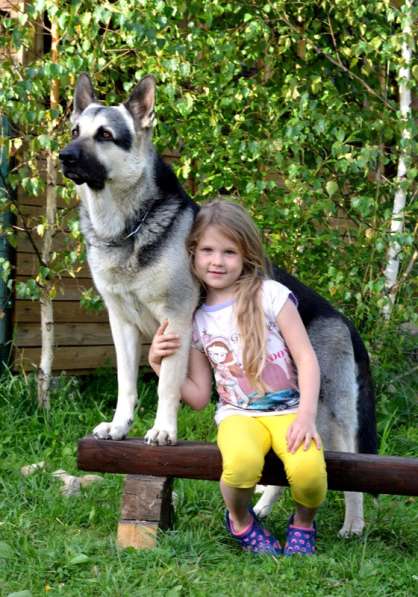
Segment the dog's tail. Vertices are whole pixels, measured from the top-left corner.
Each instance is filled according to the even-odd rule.
[[[352,323],[348,321],[352,342],[355,360],[357,367],[358,399],[357,403],[358,421],[358,452],[365,453],[377,454],[378,450],[378,444],[375,405],[375,393],[373,381],[371,373],[369,356],[365,346],[360,336]]]

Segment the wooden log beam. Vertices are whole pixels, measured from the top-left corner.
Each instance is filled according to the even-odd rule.
[[[176,446],[151,446],[146,444],[142,438],[130,438],[122,441],[100,440],[87,436],[78,443],[78,466],[80,470],[114,473],[150,475],[160,477],[171,477],[210,480],[219,480],[222,468],[220,452],[215,444],[186,441],[180,441]],[[325,455],[327,467],[329,489],[336,490],[367,492],[379,494],[389,494],[418,496],[418,458],[408,458],[392,456],[380,456],[326,451]],[[266,462],[260,483],[274,485],[288,485],[281,461],[271,452],[266,456]]]

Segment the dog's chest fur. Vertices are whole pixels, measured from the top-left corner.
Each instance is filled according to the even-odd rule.
[[[82,202],[80,213],[81,228],[87,243],[88,261],[96,287],[108,305],[110,300],[122,317],[136,323],[148,335],[154,331],[155,319],[152,306],[157,304],[182,305],[183,310],[185,297],[192,303],[196,296],[196,285],[191,275],[188,255],[186,250],[185,241],[192,225],[194,216],[192,209],[179,209],[179,201],[174,197],[172,201],[166,201],[155,210],[151,210],[145,204],[139,212],[148,214],[141,226],[139,233],[125,241],[126,227],[116,226],[115,221],[106,228],[104,224],[113,217],[111,213],[116,207],[113,200],[104,201],[100,196],[99,210],[100,220],[96,215],[96,210],[90,209],[91,199],[80,192]]]

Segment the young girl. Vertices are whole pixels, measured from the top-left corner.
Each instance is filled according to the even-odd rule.
[[[265,256],[257,229],[247,213],[238,205],[223,201],[206,204],[199,212],[188,242],[193,272],[201,284],[204,302],[194,313],[192,343],[187,377],[181,389],[182,400],[195,409],[202,409],[209,403],[211,391],[211,374],[213,370],[219,397],[215,418],[218,428],[217,442],[222,455],[223,467],[220,486],[226,509],[225,519],[228,532],[247,551],[277,555],[282,553],[279,543],[258,521],[250,505],[254,489],[261,476],[266,454],[271,448],[283,462],[295,504],[295,512],[289,521],[283,555],[299,553],[309,555],[315,552],[316,529],[314,521],[315,514],[325,496],[327,483],[324,457],[315,423],[319,390],[319,369],[315,354],[297,310],[296,299],[285,286],[268,278]],[[164,322],[155,335],[149,352],[149,363],[158,375],[161,361],[179,348],[179,337],[165,332],[169,322]]]

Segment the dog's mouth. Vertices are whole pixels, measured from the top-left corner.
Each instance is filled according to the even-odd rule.
[[[63,163],[63,171],[64,175],[71,180],[77,185],[87,184],[91,188],[95,190],[102,190],[105,185],[105,180],[98,178],[93,178],[87,175],[86,173],[71,169],[71,166],[67,166]]]
[[[64,168],[64,175],[75,183],[75,184],[80,185],[85,183],[88,182],[86,177],[77,172]]]

